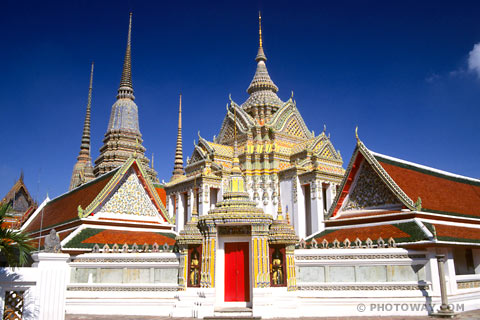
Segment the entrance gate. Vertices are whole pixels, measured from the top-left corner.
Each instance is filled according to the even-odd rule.
[[[234,302],[243,301],[250,302],[249,273],[249,242],[231,242],[229,243],[225,243],[225,301],[236,301]]]

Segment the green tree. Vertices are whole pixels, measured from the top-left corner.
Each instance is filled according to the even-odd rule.
[[[34,249],[31,244],[31,238],[25,233],[21,231],[8,228],[5,225],[5,218],[9,217],[8,212],[9,207],[7,203],[0,205],[0,256],[3,256],[6,260],[8,266],[15,267],[24,266],[28,262],[30,254]]]

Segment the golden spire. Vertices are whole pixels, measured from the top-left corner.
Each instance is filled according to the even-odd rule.
[[[264,53],[263,48],[262,30],[261,25],[261,14],[259,10],[259,47],[257,55],[255,59],[257,62],[262,61],[264,61],[264,63],[267,59]]]
[[[179,108],[178,125],[177,142],[175,156],[174,165],[174,169],[172,173],[171,181],[172,181],[184,175],[183,161],[183,157],[182,134],[182,96],[180,93],[179,98]]]
[[[259,47],[261,48],[263,47],[262,42],[262,35],[261,20],[261,13],[259,10]]]

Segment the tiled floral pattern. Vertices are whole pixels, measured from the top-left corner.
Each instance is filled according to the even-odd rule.
[[[127,214],[147,216],[153,216],[158,215],[158,212],[152,203],[145,191],[136,174],[131,171],[128,177],[98,213],[104,213]]]

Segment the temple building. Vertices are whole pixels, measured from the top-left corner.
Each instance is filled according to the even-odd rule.
[[[10,208],[7,211],[7,216],[4,223],[3,227],[8,227],[14,229],[18,229],[38,207],[37,202],[33,199],[28,190],[25,184],[24,179],[24,175],[22,171],[19,178],[12,187],[3,198],[0,202],[1,205],[6,205]]]
[[[167,196],[167,207],[170,215],[175,217],[177,231],[181,231],[192,216],[194,193],[197,198],[195,202],[200,216],[206,215],[223,196],[228,187],[228,175],[233,165],[235,142],[241,169],[246,179],[246,191],[257,206],[268,213],[275,213],[280,202],[283,206],[282,210],[290,215],[297,235],[302,238],[323,229],[325,215],[335,196],[344,172],[342,159],[339,151],[335,150],[325,130],[318,135],[308,129],[296,105],[293,95],[286,101],[282,101],[277,94],[278,88],[270,78],[266,65],[267,58],[264,52],[261,25],[261,19],[259,15],[259,46],[256,58],[257,68],[254,76],[247,90],[249,97],[244,103],[239,105],[231,99],[227,106],[227,113],[223,121],[219,134],[210,141],[200,136],[192,154],[188,159],[184,171],[182,166],[181,123],[181,110],[179,114],[179,127],[174,170],[171,180],[164,185]]]
[[[130,19],[128,33],[127,45],[120,84],[118,91],[116,102],[113,104],[106,134],[101,148],[99,157],[95,160],[94,173],[96,177],[108,172],[122,165],[130,156],[135,155],[145,168],[149,179],[153,182],[158,182],[157,174],[154,169],[149,166],[149,160],[145,155],[145,148],[142,144],[142,136],[140,132],[138,116],[138,107],[134,101],[135,99],[132,81],[131,58],[131,42],[132,14],[130,14]]]
[[[480,309],[480,180],[457,175],[374,152],[366,147],[356,132],[356,147],[346,170],[339,152],[335,150],[325,130],[318,135],[308,130],[291,96],[285,103],[277,95],[278,89],[268,74],[260,24],[256,74],[247,90],[249,98],[240,105],[230,99],[219,135],[210,141],[200,137],[184,168],[182,138],[182,95],[179,101],[177,142],[172,177],[165,185],[155,184],[156,174],[144,154],[131,78],[131,14],[121,83],[103,144],[92,172],[90,153],[90,116],[92,92],[93,64],[81,148],[72,176],[70,190],[54,199],[46,198],[37,209],[21,178],[2,201],[11,205],[22,231],[28,232],[38,250],[31,268],[0,269],[0,313],[5,318],[63,320],[66,314],[151,316],[228,319],[294,318],[318,316],[388,316],[439,315],[450,318],[457,312]]]

